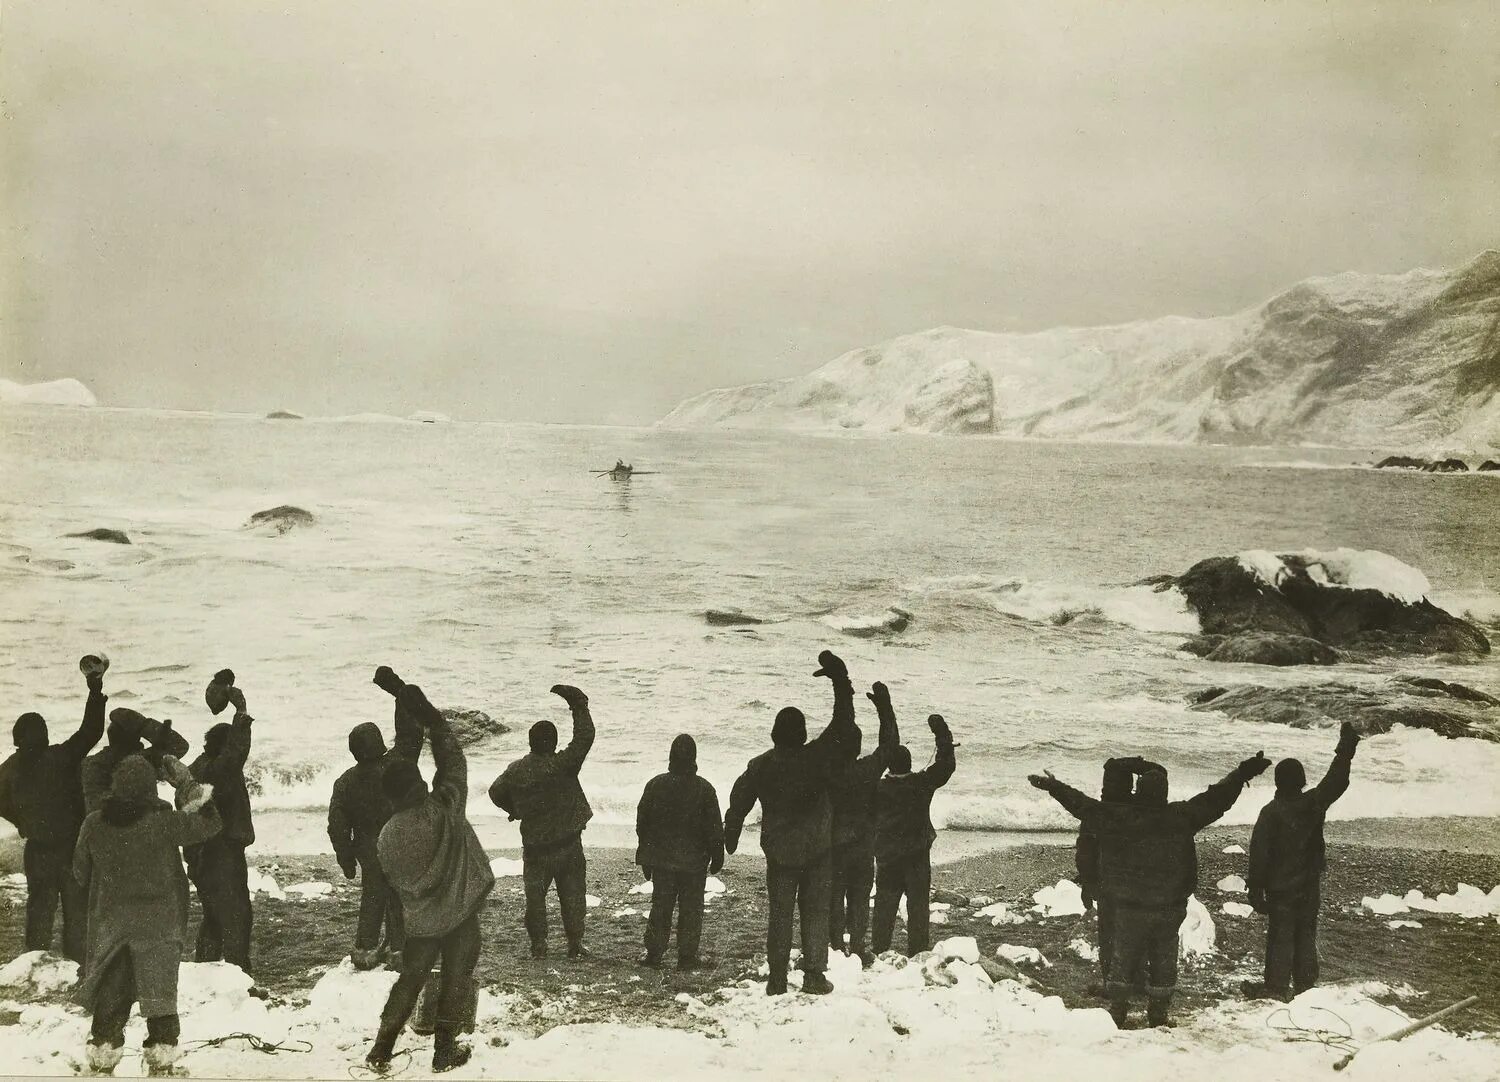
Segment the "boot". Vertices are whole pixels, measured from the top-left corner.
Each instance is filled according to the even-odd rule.
[[[862,968],[867,969],[873,965],[876,956],[862,943],[851,944],[850,953],[859,958]]]
[[[638,965],[649,968],[660,968],[662,964],[662,960],[661,955],[648,951],[641,955],[637,962]]]
[[[699,957],[695,956],[679,957],[677,964],[677,970],[680,972],[691,972],[703,968],[703,964]]]
[[[181,1056],[181,1049],[175,1044],[160,1043],[147,1046],[142,1050],[149,1077],[180,1077],[186,1075],[186,1071],[176,1065]]]
[[[530,953],[532,958],[538,960],[545,960],[548,955],[548,951],[547,944],[545,940],[531,942]]]
[[[1148,1025],[1154,1028],[1171,1028],[1172,1024],[1169,1017],[1171,1001],[1171,995],[1166,996],[1154,996],[1148,999],[1147,1017]]]
[[[123,1046],[118,1047],[105,1044],[97,1044],[91,1041],[86,1044],[86,1074],[96,1076],[111,1076],[123,1056]]]
[[[354,968],[358,971],[366,971],[376,968],[382,960],[379,950],[360,949],[356,948],[351,955],[351,961]]]
[[[399,1031],[382,1028],[379,1032],[366,1058],[366,1065],[375,1071],[383,1073],[388,1069],[395,1049],[395,1045]]]
[[[767,979],[766,990],[768,996],[774,996],[786,994],[788,990],[787,978],[786,974],[773,971]]]
[[[823,972],[805,972],[801,992],[812,995],[825,995],[831,993],[834,987]]]
[[[469,1061],[472,1051],[467,1045],[459,1043],[455,1032],[446,1026],[436,1032],[432,1065],[433,1073],[442,1073],[461,1066]]]
[[[585,959],[592,956],[592,952],[580,941],[569,943],[568,954],[568,958],[576,960]]]

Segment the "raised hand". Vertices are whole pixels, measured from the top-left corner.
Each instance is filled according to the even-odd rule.
[[[1271,762],[1265,755],[1263,751],[1258,751],[1255,756],[1242,761],[1238,769],[1247,779],[1256,777],[1263,773],[1271,766]]]
[[[872,686],[871,691],[867,693],[867,698],[878,707],[890,704],[891,701],[888,687],[882,682],[876,681]]]
[[[937,714],[931,714],[928,720],[929,727],[938,743],[954,746],[952,734],[944,718]]]
[[[828,650],[820,651],[818,656],[819,668],[814,672],[813,676],[825,676],[832,680],[843,681],[848,679],[847,667],[841,658]]]
[[[381,665],[376,670],[372,682],[393,697],[398,696],[404,684],[402,680],[389,666]]]
[[[1337,748],[1338,752],[1352,755],[1362,739],[1352,724],[1346,721],[1342,724]]]
[[[564,699],[571,706],[587,704],[589,697],[581,690],[575,686],[558,683],[550,688],[550,692]]]
[[[1043,790],[1049,789],[1050,785],[1056,782],[1055,777],[1050,770],[1044,770],[1041,775],[1035,774],[1028,776],[1028,782],[1034,787]]]

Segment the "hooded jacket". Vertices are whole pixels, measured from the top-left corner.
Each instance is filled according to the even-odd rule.
[[[99,810],[110,793],[114,771],[120,762],[131,755],[141,754],[153,768],[159,768],[163,756],[168,754],[181,760],[190,750],[187,740],[170,727],[170,722],[158,723],[129,708],[117,708],[109,712],[106,748],[83,760],[81,779],[86,814]],[[148,745],[142,745],[143,732],[154,725],[155,730]]]
[[[1097,896],[1126,907],[1169,908],[1184,906],[1197,885],[1196,833],[1223,816],[1257,772],[1243,763],[1218,782],[1188,800],[1167,803],[1165,771],[1145,772],[1133,803],[1107,803],[1090,797],[1055,779],[1048,779],[1042,788],[1099,837]]]
[[[1354,744],[1341,741],[1329,770],[1318,785],[1308,790],[1278,790],[1273,798],[1261,811],[1252,834],[1247,885],[1251,893],[1298,895],[1317,882],[1326,866],[1324,824],[1328,808],[1348,789]]]
[[[490,800],[513,820],[519,820],[523,847],[554,846],[581,833],[592,817],[592,810],[579,782],[579,774],[595,739],[595,728],[586,700],[571,704],[573,731],[569,744],[560,751],[533,751],[508,765],[489,787]]]
[[[336,780],[330,801],[328,815],[328,834],[336,856],[342,866],[353,860],[363,864],[378,862],[377,843],[380,831],[392,814],[393,807],[382,786],[382,779],[389,764],[399,759],[416,763],[423,741],[421,727],[397,706],[395,745],[388,751],[379,727],[373,723],[363,723],[354,727],[349,734],[349,749],[356,762]]]
[[[408,937],[437,937],[447,934],[474,913],[493,887],[494,879],[486,854],[466,816],[467,766],[464,755],[441,713],[424,702],[417,718],[430,735],[435,768],[431,790],[419,802],[395,811],[379,832],[376,854],[389,882],[399,894]]]
[[[141,755],[126,756],[113,776],[111,794],[84,821],[74,852],[73,875],[88,888],[87,966],[74,994],[76,1001],[92,1009],[101,979],[120,950],[130,950],[140,1012],[147,1018],[176,1013],[177,974],[188,923],[188,886],[178,847],[204,841],[221,829],[217,810],[183,768],[175,781],[181,811],[156,798],[156,772]]]
[[[946,739],[937,739],[935,762],[920,772],[888,776],[879,780],[876,789],[875,855],[879,861],[890,861],[928,850],[937,838],[930,817],[930,806],[937,789],[945,785],[956,769],[955,749],[949,733]]]
[[[696,745],[691,735],[682,734],[675,738],[670,749],[668,771],[652,778],[646,785],[638,805],[636,824],[638,846],[635,862],[646,870],[658,868],[701,874],[712,864],[722,864],[724,852],[720,806],[714,786],[697,774]]]
[[[869,754],[859,757],[836,771],[830,789],[833,844],[873,851],[876,823],[876,798],[878,781],[892,761],[895,750],[899,745],[899,732],[894,711],[886,701],[876,705],[879,715],[879,737],[876,749]],[[850,738],[853,754],[858,756],[862,735],[856,725]]]
[[[846,678],[834,682],[835,705],[830,723],[815,740],[807,742],[802,714],[779,713],[772,730],[773,748],[751,760],[733,786],[724,824],[726,849],[736,849],[744,820],[758,800],[762,809],[760,844],[767,861],[798,868],[815,862],[832,848],[832,814],[829,791],[839,770],[854,758],[854,732],[853,686]]]
[[[104,733],[106,695],[90,689],[80,729],[59,744],[46,744],[44,721],[36,717],[37,743],[27,740],[0,767],[0,814],[14,825],[23,839],[45,845],[73,845],[85,815],[81,776],[83,761]]]
[[[253,717],[239,710],[231,724],[220,723],[211,727],[205,737],[203,753],[193,762],[190,768],[195,780],[213,786],[213,799],[219,810],[223,823],[222,837],[227,841],[249,847],[255,839],[245,768],[251,748]]]

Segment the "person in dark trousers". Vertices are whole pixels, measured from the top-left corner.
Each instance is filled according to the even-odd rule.
[[[590,954],[584,944],[586,917],[586,860],[580,835],[594,814],[579,782],[579,773],[594,742],[596,733],[585,693],[568,685],[555,685],[551,690],[566,701],[572,714],[572,740],[558,752],[558,732],[551,721],[536,722],[528,732],[530,753],[508,765],[489,787],[490,800],[513,820],[519,820],[523,851],[523,878],[526,898],[524,922],[530,941],[532,956],[539,959],[547,956],[548,923],[546,900],[548,890],[555,883],[570,958],[583,958]]]
[[[653,887],[642,965],[659,967],[669,942],[674,905],[678,912],[677,935],[678,970],[692,970],[700,964],[699,947],[703,921],[706,874],[718,874],[724,863],[724,841],[718,796],[712,784],[698,775],[696,743],[689,734],[680,734],[671,743],[668,770],[647,782],[637,808],[636,828],[638,839],[636,861]]]
[[[1345,792],[1349,784],[1351,763],[1360,739],[1353,726],[1346,722],[1342,726],[1333,761],[1321,783],[1306,791],[1306,774],[1300,761],[1289,758],[1278,762],[1274,771],[1275,795],[1260,813],[1252,835],[1249,857],[1248,887],[1251,906],[1268,917],[1263,989],[1245,989],[1285,1000],[1316,985],[1319,973],[1317,930],[1322,874],[1326,865],[1323,827],[1328,808]]]
[[[205,841],[221,828],[218,812],[186,767],[171,755],[162,756],[160,778],[175,786],[178,810],[157,797],[158,771],[140,754],[126,757],[112,774],[110,795],[86,818],[78,837],[72,870],[77,882],[88,885],[88,969],[75,988],[74,999],[93,1013],[86,1053],[87,1074],[111,1075],[122,1058],[125,1030],[133,1005],[138,1003],[147,1028],[143,1054],[150,1076],[171,1076],[179,1055],[178,972],[188,922],[188,887],[178,847]]]
[[[399,690],[398,703],[423,727],[430,741],[435,768],[430,792],[415,760],[397,759],[388,766],[381,782],[394,810],[377,839],[377,859],[400,898],[407,934],[399,976],[388,996],[366,1064],[382,1072],[388,1068],[399,1037],[435,964],[442,959],[432,1069],[437,1074],[467,1063],[471,1050],[458,1042],[459,1035],[471,1026],[477,995],[474,973],[480,954],[479,913],[495,882],[487,857],[467,817],[468,775],[466,759],[447,722],[416,685],[406,684]]]
[[[773,748],[751,760],[733,786],[724,825],[726,851],[735,853],[745,818],[758,801],[762,808],[760,843],[765,855],[768,903],[767,955],[769,971],[767,995],[786,993],[794,914],[800,912],[803,992],[825,995],[833,989],[825,974],[829,947],[828,912],[831,889],[832,814],[828,792],[836,775],[854,756],[853,690],[844,661],[826,650],[819,654],[816,676],[827,676],[834,688],[834,704],[831,722],[815,740],[807,741],[804,713],[794,707],[784,707],[776,716],[772,731]]]
[[[1081,821],[1075,847],[1075,862],[1084,908],[1096,910],[1097,942],[1101,979],[1098,994],[1103,992],[1103,982],[1108,982],[1114,937],[1114,908],[1112,900],[1102,894],[1099,886],[1098,837],[1091,821]],[[1100,801],[1107,804],[1129,804],[1133,799],[1134,777],[1151,769],[1162,770],[1162,766],[1142,758],[1110,758],[1104,765]],[[1144,986],[1145,974],[1139,969],[1133,983]]]
[[[857,726],[852,730],[853,751],[857,758],[837,773],[830,791],[832,818],[831,894],[829,924],[831,948],[858,956],[866,968],[875,960],[867,941],[871,892],[875,877],[875,809],[877,784],[882,774],[894,760],[899,741],[899,731],[887,686],[877,681],[867,696],[876,707],[880,727],[877,749],[859,758],[861,734]]]
[[[945,720],[935,713],[927,719],[936,744],[935,761],[922,771],[913,773],[910,750],[898,745],[891,757],[888,775],[877,784],[875,843],[876,865],[873,942],[876,954],[890,950],[898,908],[904,895],[907,909],[907,956],[929,949],[931,868],[930,849],[937,836],[930,819],[930,806],[934,795],[951,777],[956,769],[955,744]]]
[[[72,876],[73,850],[85,813],[81,781],[82,762],[104,733],[106,697],[102,689],[103,669],[86,675],[88,695],[80,728],[61,743],[50,744],[47,721],[37,712],[22,713],[12,729],[16,751],[0,765],[0,816],[11,822],[24,842],[23,865],[27,887],[25,945],[27,951],[51,949],[54,921],[60,903],[62,918],[62,947],[65,957],[82,964],[86,957],[87,889]]]
[[[1259,752],[1198,795],[1184,801],[1168,802],[1168,772],[1154,767],[1139,774],[1132,803],[1103,803],[1059,781],[1049,773],[1028,776],[1031,785],[1048,793],[1078,819],[1091,825],[1099,840],[1099,890],[1114,905],[1114,938],[1109,978],[1105,986],[1113,1019],[1122,1028],[1128,1016],[1132,979],[1145,958],[1149,1025],[1167,1026],[1177,979],[1178,932],[1197,881],[1196,834],[1228,811],[1250,780],[1264,772],[1271,762]]]
[[[110,711],[105,748],[85,759],[80,773],[86,815],[101,809],[111,790],[113,773],[120,762],[132,755],[141,754],[154,769],[159,769],[163,756],[170,755],[180,760],[189,753],[188,741],[174,730],[170,720],[162,721],[145,716],[130,708],[118,707]]]
[[[226,960],[251,975],[250,955],[253,925],[253,911],[249,889],[246,850],[256,839],[244,769],[251,750],[253,718],[247,711],[244,695],[234,684],[234,673],[226,669],[216,674],[205,692],[205,702],[216,716],[232,703],[235,711],[233,723],[216,723],[205,735],[203,751],[189,767],[195,779],[212,787],[212,796],[224,826],[212,839],[185,852],[189,874],[196,888],[203,915],[195,950],[196,962]]]
[[[388,766],[398,760],[418,761],[423,741],[422,726],[396,703],[394,747],[387,749],[380,727],[371,722],[357,725],[349,732],[348,745],[356,764],[344,772],[334,784],[328,812],[328,833],[338,863],[346,879],[361,879],[361,901],[351,961],[357,970],[373,969],[388,957],[398,957],[404,949],[405,934],[400,903],[379,862],[377,844],[380,831],[393,812],[381,782]],[[394,676],[387,667],[377,671],[377,684],[387,674]]]

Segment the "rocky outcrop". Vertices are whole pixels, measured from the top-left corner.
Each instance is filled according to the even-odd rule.
[[[256,512],[251,515],[247,524],[249,527],[265,529],[278,535],[286,533],[295,528],[313,525],[316,520],[312,513],[302,508],[290,505],[282,505],[277,507]]]
[[[714,626],[739,626],[760,625],[766,623],[764,619],[745,613],[738,609],[728,609],[724,610],[710,609],[703,614],[707,623]]]
[[[1213,660],[1268,660],[1273,664],[1327,663],[1336,659],[1308,644],[1308,639],[1344,653],[1375,655],[1399,653],[1484,655],[1490,644],[1478,627],[1435,606],[1425,595],[1426,580],[1418,572],[1383,554],[1339,550],[1329,553],[1308,552],[1275,556],[1265,552],[1202,560],[1181,576],[1149,579],[1155,589],[1177,588],[1198,617],[1203,634],[1183,647]],[[1383,573],[1389,580],[1389,589],[1378,588]]]
[[[1397,469],[1426,470],[1431,464],[1430,460],[1413,456],[1401,455],[1393,455],[1385,458],[1376,463],[1374,469]]]
[[[281,410],[277,410],[271,412],[266,415],[266,419],[275,420],[300,420],[304,419],[303,415],[291,411]]]
[[[1398,726],[1428,729],[1450,739],[1471,738],[1500,742],[1500,707],[1493,698],[1455,684],[1461,691],[1450,693],[1425,685],[1443,686],[1443,682],[1399,677],[1371,690],[1339,682],[1286,686],[1241,685],[1205,699],[1197,692],[1189,696],[1194,711],[1215,711],[1238,720],[1259,724],[1275,724],[1298,728],[1334,728],[1347,720],[1363,735],[1383,734]]]
[[[1423,467],[1424,472],[1441,473],[1464,473],[1469,472],[1467,463],[1462,459],[1452,457],[1433,461]]]
[[[122,545],[128,545],[133,544],[127,534],[120,530],[105,528],[96,528],[91,530],[67,534],[66,536],[70,538],[86,539]]]
[[[1476,472],[1491,472],[1500,471],[1500,461],[1490,460],[1486,460],[1478,466]]]
[[[497,721],[481,710],[461,708],[444,708],[440,711],[449,724],[450,730],[461,746],[468,747],[484,742],[492,737],[506,734],[510,731],[509,727]]]
[[[1500,439],[1500,366],[1495,363],[1495,343],[1500,334],[1500,251],[1485,251],[1461,268],[1386,275],[1349,273],[1307,280],[1260,305],[1233,315],[1199,319],[1168,317],[1112,326],[1056,329],[1016,335],[940,327],[849,352],[805,376],[707,392],[683,403],[661,422],[668,427],[853,428],[875,431],[984,432],[1033,437],[1297,445],[1479,448]]]

